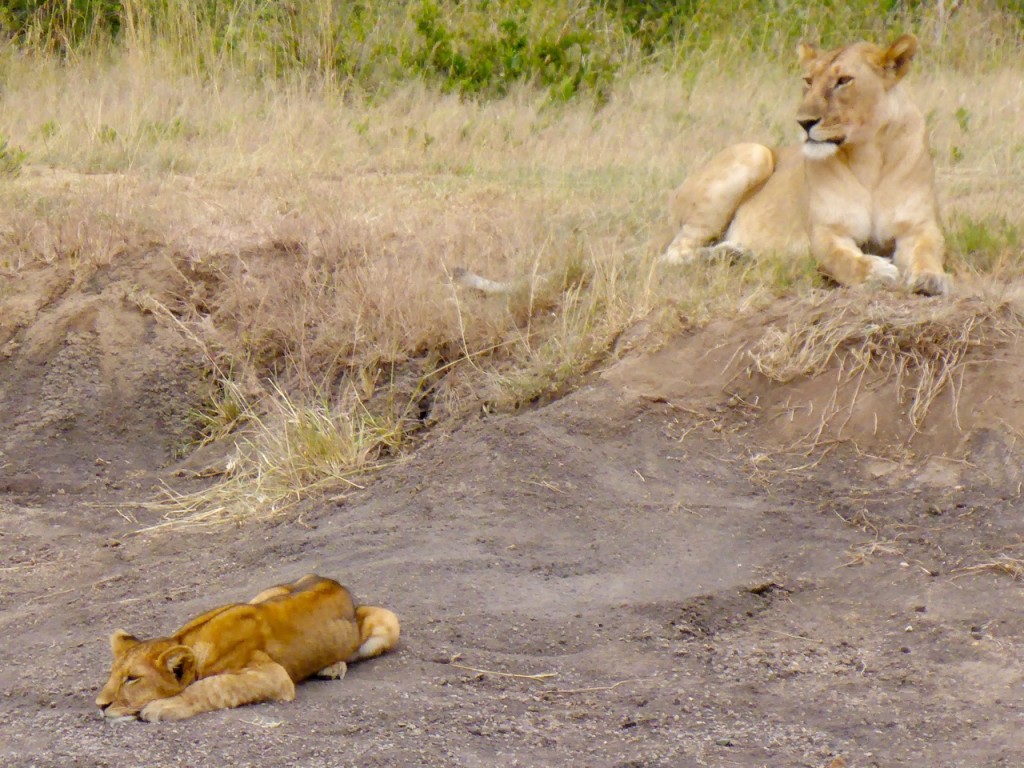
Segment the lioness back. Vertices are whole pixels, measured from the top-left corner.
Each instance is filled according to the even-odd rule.
[[[289,700],[295,697],[294,684],[318,673],[337,678],[343,676],[346,663],[376,656],[394,647],[401,633],[397,617],[386,609],[369,606],[356,607],[348,590],[332,579],[309,574],[295,582],[266,589],[248,603],[221,606],[194,618],[169,637],[143,642],[120,630],[110,638],[114,661],[109,679],[95,702],[107,718],[178,719],[205,711],[272,699]]]

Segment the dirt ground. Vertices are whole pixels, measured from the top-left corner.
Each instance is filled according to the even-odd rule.
[[[761,330],[787,316],[787,306],[677,338],[656,354],[627,357],[563,400],[519,414],[481,417],[441,436],[344,499],[307,505],[298,517],[234,527],[137,532],[158,517],[134,504],[174,475],[173,451],[193,374],[187,350],[124,299],[113,271],[68,300],[5,310],[0,328],[0,549],[0,764],[12,766],[655,766],[983,768],[1024,766],[1024,618],[1014,566],[1024,555],[1020,452],[1022,351],[1012,338],[979,350],[964,375],[955,419],[949,392],[911,440],[895,390],[867,385],[811,447],[796,439],[837,390],[828,374],[781,386],[744,373],[745,351]],[[345,681],[304,683],[295,701],[212,713],[179,724],[107,724],[92,702],[109,669],[107,635],[118,626],[143,635],[169,632],[198,612],[311,571],[339,578],[361,599],[393,608],[404,622],[400,650],[351,668]]]

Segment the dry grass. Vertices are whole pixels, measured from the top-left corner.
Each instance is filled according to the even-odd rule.
[[[834,294],[818,292],[794,306],[791,321],[784,327],[771,327],[749,353],[754,370],[774,381],[787,383],[799,378],[815,377],[836,366],[849,381],[868,373],[882,380],[895,380],[901,403],[907,403],[907,417],[915,429],[921,425],[935,399],[945,390],[952,393],[955,414],[957,394],[970,353],[992,348],[1024,330],[1024,317],[1012,302],[976,300],[906,302],[885,294],[871,298],[848,294],[839,301]]]
[[[407,431],[411,422],[407,410],[382,416],[371,413],[358,399],[349,398],[348,408],[325,401],[304,405],[298,404],[276,387],[272,396],[262,403],[259,412],[245,404],[240,419],[247,427],[237,441],[235,454],[229,462],[223,480],[202,490],[183,494],[166,487],[162,499],[146,505],[149,509],[161,512],[164,520],[149,529],[159,529],[179,525],[202,526],[269,518],[288,512],[302,499],[319,493],[360,487],[359,479],[402,451],[408,438]]]
[[[1024,579],[1024,559],[1003,554],[990,561],[957,569],[956,573],[975,574],[988,572],[1007,575],[1016,580]]]
[[[0,136],[27,154],[27,164],[0,188],[0,345],[31,321],[38,304],[15,299],[34,274],[51,269],[78,286],[104,270],[161,255],[174,276],[163,281],[139,272],[135,300],[160,304],[199,342],[229,384],[206,409],[211,437],[243,419],[262,424],[265,443],[243,445],[234,475],[210,497],[175,501],[181,508],[233,519],[263,508],[280,509],[321,482],[343,485],[393,451],[362,431],[361,413],[400,424],[404,445],[416,430],[479,406],[508,407],[561,391],[608,354],[622,330],[646,317],[664,332],[762,306],[782,295],[811,292],[811,323],[764,341],[756,365],[778,380],[819,371],[836,354],[900,377],[919,421],[939,390],[954,385],[966,353],[1007,328],[1007,316],[985,304],[884,301],[838,307],[812,290],[819,284],[812,261],[706,265],[655,270],[648,245],[660,225],[667,192],[722,144],[745,137],[782,142],[794,136],[791,111],[798,89],[791,68],[762,64],[736,78],[704,72],[642,74],[619,81],[603,109],[584,102],[555,106],[527,87],[497,102],[468,102],[411,84],[375,99],[342,94],[327,83],[190,77],[155,56],[81,60],[73,66],[7,54]],[[979,284],[1021,275],[1024,254],[995,222],[1015,222],[1024,203],[1024,78],[1017,62],[972,71],[928,69],[927,61],[913,84],[933,127],[941,195],[949,220],[971,232],[977,252],[957,251],[950,262],[964,280]],[[268,448],[273,436],[293,435],[305,412],[309,422],[343,432],[356,460],[301,469],[292,447]],[[508,297],[487,297],[453,286],[448,277],[457,266],[500,280],[538,273],[572,275]],[[295,491],[267,492],[268,483]],[[993,268],[976,269],[983,256]]]
[[[851,546],[847,553],[847,562],[843,563],[843,567],[861,566],[869,563],[873,558],[882,557],[902,556],[905,551],[895,540],[887,541],[876,540]]]

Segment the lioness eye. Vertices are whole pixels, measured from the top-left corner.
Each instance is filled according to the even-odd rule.
[[[837,80],[837,87],[841,87],[847,85],[853,81],[853,78],[849,76],[840,76]]]
[[[140,677],[134,676],[127,676],[125,680],[125,685],[130,684],[136,682],[139,678]]]
[[[812,83],[812,77],[808,76],[803,78],[804,82],[809,87]]]

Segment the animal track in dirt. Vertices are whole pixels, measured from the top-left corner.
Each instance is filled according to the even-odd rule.
[[[678,616],[671,621],[671,625],[680,635],[698,638],[707,638],[740,626],[752,619],[756,619],[764,612],[770,610],[775,602],[791,594],[789,590],[771,581],[750,587],[722,594],[704,595],[688,600],[679,610]]]

